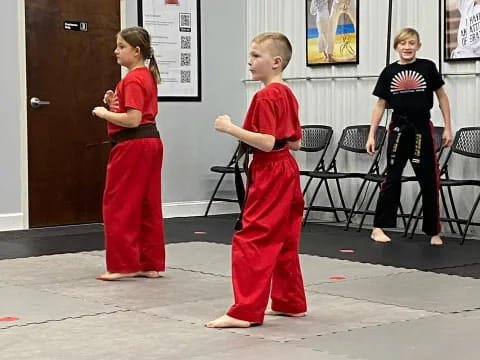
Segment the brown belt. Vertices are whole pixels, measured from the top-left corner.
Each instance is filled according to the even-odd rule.
[[[160,138],[160,135],[157,129],[155,124],[151,123],[143,124],[135,128],[129,128],[120,131],[111,136],[112,144],[115,145],[121,142],[134,139],[145,138]]]

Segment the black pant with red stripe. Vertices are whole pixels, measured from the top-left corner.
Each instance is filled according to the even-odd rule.
[[[375,215],[374,227],[385,228],[396,227],[397,211],[400,203],[402,174],[408,160],[410,160],[421,189],[423,208],[423,232],[430,236],[438,235],[441,231],[439,213],[439,170],[433,133],[434,128],[431,121],[412,124],[411,122],[399,119],[394,116],[389,126],[387,152],[387,165],[386,178],[382,184]]]

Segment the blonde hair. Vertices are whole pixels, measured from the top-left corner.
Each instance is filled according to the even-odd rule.
[[[117,35],[124,39],[127,43],[133,47],[139,47],[142,56],[144,60],[149,60],[149,69],[156,83],[161,83],[160,72],[151,45],[151,39],[149,34],[144,28],[140,27],[129,27],[131,28],[126,28],[120,31]]]
[[[270,42],[268,47],[271,55],[281,57],[283,61],[282,66],[282,71],[286,68],[292,56],[292,47],[290,42],[288,38],[284,34],[277,32],[265,32],[255,36],[251,42],[258,44],[262,44],[266,42]]]
[[[421,43],[420,40],[420,36],[418,31],[412,28],[407,27],[402,29],[397,33],[397,34],[394,39],[393,48],[396,49],[399,43],[408,39],[412,37],[416,37],[419,44]]]

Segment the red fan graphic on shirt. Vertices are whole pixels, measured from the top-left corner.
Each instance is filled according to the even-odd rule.
[[[392,79],[391,88],[391,92],[399,92],[423,89],[427,88],[426,82],[423,76],[417,72],[412,70],[404,70],[399,73]]]

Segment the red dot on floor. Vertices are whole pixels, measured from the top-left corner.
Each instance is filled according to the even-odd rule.
[[[0,317],[0,321],[4,322],[15,321],[19,320],[19,318],[18,317],[8,316],[6,317]]]
[[[340,252],[343,253],[354,253],[354,250],[350,249],[341,249]]]
[[[201,235],[207,234],[207,232],[203,231],[195,231],[194,234]]]
[[[344,276],[330,276],[330,279],[333,280],[344,280],[347,278]]]

